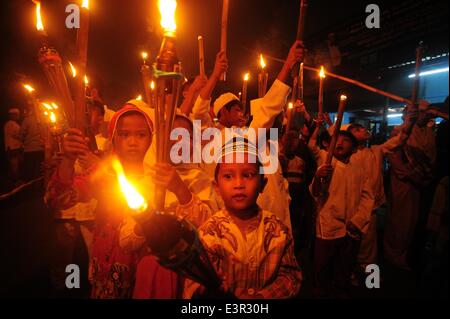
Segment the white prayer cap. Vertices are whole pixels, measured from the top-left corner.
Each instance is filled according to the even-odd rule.
[[[228,105],[232,102],[240,105],[241,103],[238,97],[235,95],[231,93],[225,93],[220,96],[215,100],[213,108],[215,114],[217,117],[219,113],[222,108]]]

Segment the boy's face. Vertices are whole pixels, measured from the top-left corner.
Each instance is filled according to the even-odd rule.
[[[364,127],[356,127],[352,129],[349,132],[353,134],[359,143],[363,143],[368,141],[370,139],[371,135],[369,131]]]
[[[263,191],[266,181],[259,173],[259,165],[256,163],[248,163],[248,159],[247,155],[244,155],[244,163],[221,163],[218,171],[216,183],[218,189],[228,211],[237,213],[241,212],[245,212],[252,208],[256,207],[256,203],[259,193]]]
[[[220,112],[221,112],[220,121],[224,126],[229,127],[234,127],[232,126],[240,127],[242,126],[244,122],[243,115],[243,109],[239,104],[235,104],[228,110],[227,108],[223,108]]]
[[[132,114],[128,115],[123,115],[118,122],[114,139],[114,149],[121,161],[137,163],[142,162],[149,147],[152,139],[150,130],[144,116],[137,114]]]
[[[345,160],[349,158],[354,152],[354,146],[352,140],[348,137],[344,135],[339,135],[337,140],[336,147],[334,151],[334,156],[339,160]]]

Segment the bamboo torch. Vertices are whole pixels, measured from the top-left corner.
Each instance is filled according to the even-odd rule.
[[[223,0],[222,16],[221,25],[221,51],[227,53],[227,38],[228,20],[229,4],[229,0]],[[224,72],[222,76],[222,81],[226,81],[226,73]]]
[[[338,109],[337,118],[334,124],[335,126],[328,151],[326,161],[326,165],[330,165],[332,160],[334,151],[335,149],[341,126],[346,103],[347,99],[347,96],[341,94]]]
[[[203,36],[198,36],[199,54],[199,73],[202,77],[206,76],[205,68],[205,64],[204,45]]]
[[[76,46],[78,57],[77,66],[80,76],[75,78],[75,87],[74,92],[75,108],[74,112],[75,120],[75,126],[82,131],[85,131],[86,95],[86,90],[82,75],[86,74],[88,45],[89,27],[89,0],[83,0],[80,12],[80,26],[77,32]]]
[[[62,61],[60,55],[55,49],[50,47],[48,43],[48,38],[42,21],[40,1],[33,1],[36,6],[36,28],[42,40],[42,43],[38,55],[38,60],[48,81],[51,88],[54,92],[67,115],[70,125],[74,125],[74,110],[73,103],[67,81],[62,65]]]
[[[260,54],[259,63],[260,63],[261,71],[258,75],[258,97],[260,98],[264,97],[267,91],[268,75],[268,73],[265,68],[266,68],[266,63],[262,54]]]
[[[157,163],[170,163],[169,143],[168,143],[175,116],[175,112],[181,90],[181,84],[184,77],[180,72],[181,68],[177,54],[175,36],[176,30],[175,13],[177,4],[176,0],[159,0],[159,8],[161,15],[161,25],[164,30],[164,36],[160,51],[157,57],[153,72],[153,76],[155,83],[155,123]],[[155,191],[155,202],[156,208],[160,211],[164,211],[166,189],[157,188]]]
[[[143,61],[143,63],[141,67],[141,71],[142,81],[144,89],[145,95],[145,100],[150,107],[154,107],[153,106],[150,88],[151,78],[151,69],[149,65],[147,63],[148,53],[146,52],[142,52],[141,54]]]
[[[422,60],[422,58],[424,50],[422,43],[420,43],[418,47],[416,49],[416,55],[415,72],[413,86],[411,101],[411,106],[413,110],[417,110],[418,106],[417,103],[420,85],[420,72]]]
[[[241,99],[242,105],[244,110],[244,114],[247,114],[247,96],[248,82],[250,77],[250,73],[246,73],[243,78],[242,96]]]
[[[323,66],[322,66],[319,73],[319,86],[318,105],[318,118],[321,119],[323,118],[323,89],[325,74]]]

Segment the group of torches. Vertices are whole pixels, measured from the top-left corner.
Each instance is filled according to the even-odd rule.
[[[194,226],[189,221],[179,218],[164,209],[166,190],[160,189],[156,190],[154,196],[155,209],[150,210],[148,200],[141,195],[127,177],[118,159],[113,159],[111,165],[116,173],[118,183],[132,215],[143,228],[149,247],[161,264],[185,276],[197,281],[221,296],[221,282],[209,261]],[[76,127],[81,129],[86,110],[86,96],[89,91],[89,82],[86,75],[82,78],[76,74],[86,74],[86,66],[89,23],[89,0],[82,0],[80,27],[77,32],[78,71],[69,61],[70,68],[75,84],[72,98],[58,52],[48,44],[47,34],[44,29],[40,13],[40,2],[33,0],[36,5],[36,27],[44,41],[39,51],[39,61],[60,104],[39,102],[36,97],[34,88],[27,84],[23,86],[29,93],[34,105],[35,115],[44,117],[49,129],[58,146],[57,152],[62,152],[61,136],[66,126]],[[155,123],[157,162],[169,162],[168,142],[175,115],[182,84],[185,79],[177,56],[175,36],[176,31],[175,12],[177,4],[176,0],[159,0],[159,8],[161,15],[161,25],[164,31],[164,36],[160,51],[153,66],[148,63],[148,53],[142,52],[143,63],[141,67],[141,72],[145,95],[136,97],[137,100],[145,100],[155,113]],[[294,91],[292,99],[287,108],[287,130],[291,128],[294,115],[294,104],[298,99],[303,100],[303,69],[318,71],[319,76],[319,95],[318,102],[319,118],[323,113],[323,86],[326,73],[323,67],[319,70],[305,66],[301,63],[294,79]],[[258,61],[261,68],[258,77],[258,97],[262,98],[266,94],[269,77],[265,58],[260,53]],[[332,138],[327,162],[331,162],[333,145],[335,145],[347,98],[345,95],[340,95],[335,132]],[[221,51],[227,52],[227,32],[229,0],[223,0],[221,32]],[[250,72],[244,74],[242,91],[239,95],[246,114],[248,114],[247,101],[248,83],[250,79]],[[205,76],[205,61],[203,37],[198,36],[199,52],[199,67],[200,75]],[[296,39],[302,39],[304,20],[307,5],[306,0],[302,0],[298,35]],[[222,80],[226,80],[226,74],[222,74]]]

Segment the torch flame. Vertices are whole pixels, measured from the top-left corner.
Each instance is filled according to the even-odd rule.
[[[53,110],[52,106],[50,106],[50,104],[43,102],[42,101],[42,105],[48,110]]]
[[[33,2],[36,6],[36,29],[39,31],[44,31],[44,28],[41,15],[41,5],[40,1],[33,0]]]
[[[137,100],[141,101],[142,99],[142,95],[138,95],[136,98],[136,100]]]
[[[146,60],[148,56],[148,53],[146,52],[142,52],[141,55],[144,61],[145,60]]]
[[[89,81],[87,76],[85,74],[84,78],[84,82],[86,86],[89,84]]]
[[[114,169],[117,175],[117,179],[119,183],[121,190],[125,197],[128,205],[131,209],[138,213],[140,213],[146,210],[148,206],[147,202],[145,200],[127,179],[124,173],[123,168],[121,164],[116,157],[112,162],[113,169]]]
[[[341,95],[340,98],[341,101],[347,100],[347,96],[345,95]]]
[[[168,36],[173,37],[177,28],[175,20],[175,13],[177,5],[177,1],[175,0],[159,0],[159,9],[161,16],[161,25],[164,30],[166,36]]]
[[[32,87],[32,86],[28,84],[24,84],[23,87],[30,93],[31,93],[36,90]]]
[[[321,78],[325,78],[325,71],[323,66],[322,65],[320,69],[319,76]]]
[[[52,124],[56,123],[56,114],[55,116],[54,112],[50,112],[50,119],[51,123],[54,123]]]
[[[293,103],[291,102],[288,103],[288,108],[291,109],[293,109]]]
[[[82,3],[82,7],[88,9],[89,9],[89,0],[83,0]]]
[[[248,81],[250,76],[250,73],[246,73],[244,76],[244,81]]]
[[[69,63],[72,73],[73,78],[75,78],[77,74],[77,70],[76,69],[70,61],[69,62]]]
[[[260,65],[262,69],[265,69],[266,65],[265,61],[262,54],[260,54]]]
[[[154,90],[155,88],[155,82],[153,81],[151,81],[150,86],[151,90]]]

